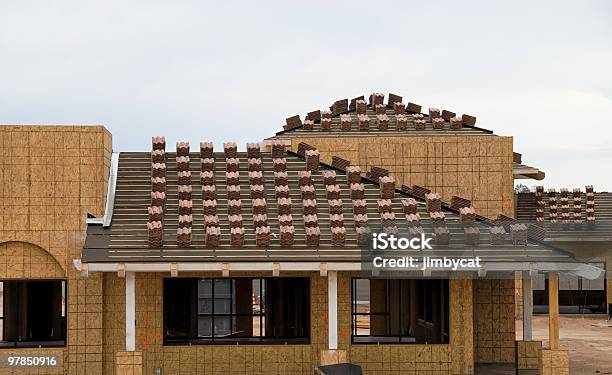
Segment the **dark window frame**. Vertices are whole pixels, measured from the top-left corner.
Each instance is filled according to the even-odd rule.
[[[427,298],[424,288],[431,285],[424,285],[431,281],[436,281],[440,283],[437,291],[442,292],[440,303],[440,316],[438,317],[443,325],[440,333],[441,339],[432,341],[419,341],[416,336],[412,336],[399,334],[391,334],[391,291],[390,282],[394,280],[412,280],[410,279],[393,279],[354,277],[351,280],[351,344],[360,345],[400,344],[403,345],[420,345],[424,344],[433,345],[441,344],[445,345],[450,343],[450,331],[449,327],[450,313],[450,288],[448,279],[411,279],[417,283],[416,288],[416,300],[433,300],[433,297]],[[368,313],[357,312],[357,280],[385,280],[386,302],[384,312],[372,312],[371,305]],[[384,316],[386,321],[386,334],[366,335],[357,335],[358,328],[356,323],[359,316],[368,316],[371,328],[372,316]],[[434,324],[427,317],[433,308],[429,305],[422,308],[421,303],[417,301],[416,314],[416,323],[428,329],[432,329]],[[403,312],[406,307],[403,303],[401,288],[405,287],[403,283],[400,283],[399,301],[397,305],[400,311],[395,313],[401,317]],[[399,321],[399,333],[405,328],[400,317]]]
[[[57,348],[66,347],[67,343],[68,307],[68,279],[0,279],[2,286],[2,308],[0,312],[0,324],[2,324],[2,331],[0,337],[0,350],[4,349],[27,348]],[[60,306],[57,317],[53,319],[59,319],[61,339],[37,340],[10,340],[4,341],[6,317],[5,309],[7,308],[6,291],[5,283],[18,283],[26,286],[35,283],[60,283],[61,290],[60,295]],[[26,311],[18,313],[16,324],[20,325],[20,320],[23,315],[29,313],[26,306]],[[17,309],[22,310],[19,306]]]
[[[289,345],[293,344],[302,345],[309,345],[311,333],[311,292],[310,277],[233,277],[229,278],[219,277],[188,277],[184,278],[165,278],[163,284],[162,298],[163,310],[163,346],[190,345]],[[304,303],[306,307],[304,326],[305,337],[265,337],[262,332],[269,330],[265,324],[268,320],[269,315],[273,314],[268,305],[268,280],[276,281],[287,280],[300,280],[305,283],[305,299]],[[172,338],[167,335],[168,321],[168,311],[166,297],[166,280],[191,280],[195,285],[195,290],[191,293],[196,299],[190,304],[195,304],[195,323],[195,327],[191,327],[191,337],[179,338]],[[230,309],[230,313],[215,313],[214,306],[215,297],[214,292],[215,280],[231,280],[230,293],[234,293],[234,286],[237,280],[259,280],[260,294],[260,305],[259,312],[243,313],[238,313]],[[259,318],[260,327],[258,336],[222,338],[215,337],[214,317],[230,317],[230,325],[233,325],[234,318],[241,317]],[[211,313],[200,313],[198,307],[198,283],[202,280],[211,280]],[[211,337],[198,337],[198,317],[211,317]],[[231,300],[230,304],[235,304],[235,300]]]

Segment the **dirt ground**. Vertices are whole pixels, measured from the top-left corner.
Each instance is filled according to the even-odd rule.
[[[560,342],[561,348],[569,350],[570,362],[570,374],[582,375],[595,374],[612,374],[612,321],[607,322],[603,316],[590,316],[585,317],[579,316],[566,315],[559,318],[560,329]],[[548,316],[533,316],[533,340],[543,340],[543,347],[548,347]],[[522,339],[522,321],[517,321],[517,339]]]

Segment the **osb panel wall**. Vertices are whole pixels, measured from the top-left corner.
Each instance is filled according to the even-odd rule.
[[[360,365],[368,375],[398,374],[467,374],[470,365],[473,369],[472,292],[471,280],[451,280],[449,304],[450,316],[450,344],[413,345],[409,344],[399,345],[371,345],[367,344],[351,345],[350,329],[351,325],[350,319],[351,309],[350,302],[351,278],[361,276],[357,273],[340,273],[338,277],[339,349],[348,349],[350,362]]]
[[[482,363],[513,363],[515,359],[515,342],[516,338],[515,325],[515,307],[514,298],[515,294],[514,279],[505,279],[501,280],[474,280],[475,309],[474,313],[475,345],[475,361]]]
[[[425,137],[344,137],[338,138],[318,138],[314,137],[292,138],[292,150],[296,151],[299,143],[304,142],[318,148],[321,153],[322,161],[330,164],[332,156],[338,156],[350,160],[353,165],[359,165],[364,171],[376,166],[388,169],[398,182],[398,186],[402,184],[411,186],[415,184],[426,187],[441,194],[444,200],[449,201],[453,195],[461,196],[472,200],[474,206],[481,215],[495,217],[500,213],[513,217],[514,208],[512,163],[513,159],[513,137],[491,136],[447,136]]]
[[[143,353],[143,373],[152,374],[156,368],[161,368],[164,375],[173,374],[193,375],[198,374],[267,375],[280,374],[285,375],[312,374],[313,369],[319,362],[319,352],[327,348],[327,278],[320,277],[318,273],[304,274],[281,273],[281,277],[288,276],[310,276],[311,302],[311,328],[310,345],[187,345],[163,346],[163,278],[170,274],[152,273],[136,273],[136,350]],[[125,350],[125,280],[114,274],[104,274],[104,374],[115,374],[115,353]],[[220,277],[220,273],[181,273],[179,277]],[[231,277],[269,277],[271,273],[234,273]]]
[[[103,215],[105,193],[112,150],[111,134],[103,126],[0,126],[0,244],[12,255],[3,260],[0,269],[6,264],[5,272],[31,278],[49,277],[50,273],[56,277],[66,278],[68,289],[68,349],[60,349],[66,359],[61,368],[71,374],[102,374],[101,298],[102,294],[101,275],[92,275],[86,279],[80,277],[72,265],[72,261],[80,256],[85,236],[85,222],[88,211],[97,216]],[[49,257],[53,258],[62,269],[61,276],[57,268],[41,270],[37,262],[47,265],[51,264]],[[33,255],[18,257],[26,249],[35,246],[43,251],[28,251]],[[56,373],[59,369],[51,370],[41,370],[40,373]],[[30,349],[24,349],[17,352],[35,353]],[[11,373],[6,370],[0,370],[0,374]]]
[[[136,350],[143,353],[143,373],[152,373],[158,366],[166,374],[284,374],[310,374],[319,363],[319,352],[327,348],[328,323],[327,310],[327,278],[311,272],[311,345],[196,345],[166,346],[162,345],[163,306],[162,283],[167,274],[146,273],[136,275]],[[456,374],[453,370],[461,368],[467,373],[467,365],[473,365],[471,316],[472,310],[471,285],[451,282],[451,336],[455,338],[450,345],[350,345],[350,279],[358,274],[338,273],[338,286],[339,349],[348,350],[350,361],[361,365],[368,375],[399,374],[415,372],[431,374]],[[104,274],[104,374],[115,374],[116,353],[125,349],[125,280],[114,274]],[[219,273],[192,273],[179,275],[183,277],[219,277]],[[236,273],[235,277],[245,276],[254,277],[270,275],[254,273]],[[304,276],[305,274],[282,273],[281,276]]]
[[[43,249],[35,245],[28,243],[11,241],[0,244],[0,280],[5,279],[44,279],[65,278],[65,271],[52,256]]]

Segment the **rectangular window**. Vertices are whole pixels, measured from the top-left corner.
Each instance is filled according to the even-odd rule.
[[[165,344],[195,343],[307,343],[309,339],[310,315],[310,294],[308,278],[170,278],[164,280],[164,340]]]
[[[24,281],[16,280],[14,281],[0,281],[1,307],[0,305],[1,335],[0,347],[51,347],[64,346],[66,338],[66,305],[65,296],[66,282],[62,280],[30,280]]]
[[[354,278],[352,282],[352,343],[449,343],[449,337],[448,280],[426,279],[422,280],[402,279],[370,279]]]

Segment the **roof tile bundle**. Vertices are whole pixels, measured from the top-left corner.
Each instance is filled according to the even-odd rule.
[[[287,130],[291,129],[296,128],[302,125],[302,123],[301,119],[299,115],[296,115],[286,118],[286,125],[283,127]]]
[[[193,218],[191,214],[187,214],[183,215],[179,214],[178,219],[178,224],[179,228],[191,228],[193,223]]]
[[[452,196],[451,201],[451,207],[457,209],[458,209],[471,206],[471,201],[465,198],[457,196]]]
[[[393,199],[395,195],[395,181],[393,177],[389,176],[381,176],[379,179],[380,193],[380,197],[384,199]]]
[[[241,200],[239,199],[231,199],[233,200],[228,200],[228,214],[231,215],[240,215],[241,211]]]
[[[262,185],[250,185],[250,195],[251,199],[260,199],[264,198],[264,186]]]
[[[328,200],[329,210],[330,214],[341,214],[343,211],[343,207],[342,203],[343,203],[341,199],[331,199],[333,200]]]
[[[148,238],[149,246],[154,247],[161,247],[163,240],[163,230],[162,221],[148,221],[147,225],[149,240]]]
[[[268,219],[267,214],[254,214],[253,217],[253,221],[255,228],[264,227],[268,225]]]
[[[267,212],[267,203],[265,199],[262,198],[252,199],[253,213],[256,214],[266,214]]]
[[[452,118],[456,116],[456,113],[446,110],[442,110],[441,117],[446,121],[450,121],[451,119]]]
[[[294,226],[292,225],[281,225],[280,228],[280,244],[286,246],[291,246],[294,244],[295,230]]]
[[[202,199],[205,200],[212,200],[216,198],[216,186],[214,185],[202,185],[201,189],[202,195]]]
[[[321,232],[319,227],[317,226],[313,226],[315,227],[306,227],[305,229],[306,241],[307,246],[315,247],[319,246],[320,240],[320,234]]]
[[[161,222],[163,219],[163,208],[159,206],[149,206],[148,209],[149,218],[149,222],[153,222],[157,221]]]
[[[417,213],[406,213],[405,217],[406,219],[406,220],[410,226],[419,224],[420,222],[420,215]]]
[[[275,189],[275,196],[277,199],[284,198],[289,198],[289,189],[288,185],[276,185],[274,189]]]
[[[426,195],[432,192],[431,191],[431,190],[421,186],[417,185],[413,185],[412,190],[411,188],[412,193],[418,197],[425,199]]]
[[[318,216],[315,214],[304,214],[303,217],[304,224],[306,228],[315,227],[319,226],[318,225]]]
[[[320,161],[319,163],[320,155],[319,151],[315,149],[315,150],[305,150],[306,167],[308,171],[314,171],[314,172],[318,171],[320,163]]]
[[[239,159],[237,158],[226,158],[226,171],[229,172],[238,172],[240,168],[239,161]]]
[[[275,172],[285,172],[286,170],[286,168],[287,162],[285,157],[281,157],[283,158],[273,158],[273,167]]]
[[[235,227],[237,228],[230,228],[230,243],[232,246],[236,246],[238,247],[243,245],[244,241],[244,228],[240,227]]]
[[[357,116],[359,128],[359,131],[368,131],[369,129],[369,122],[370,120],[368,115],[364,114],[361,114],[357,115]]]
[[[427,211],[430,212],[434,212],[441,211],[441,196],[437,193],[427,193],[426,195],[425,193],[425,198],[427,205]]]
[[[398,102],[396,102],[393,104],[394,114],[398,115],[402,115],[405,114],[405,109],[406,107],[404,103]]]
[[[428,111],[429,115],[429,119],[433,124],[433,120],[439,118],[441,118],[441,112],[439,108],[431,107],[430,107]]]
[[[357,236],[357,240],[359,244],[365,244],[370,240],[371,236],[371,230],[368,226],[364,225],[362,226],[357,226],[356,229]]]
[[[189,156],[190,146],[189,142],[180,142],[180,141],[176,143],[176,154],[177,158],[182,157],[187,157]]]
[[[460,218],[463,223],[471,223],[475,221],[476,215],[475,209],[471,207],[464,207],[459,209],[460,217]]]
[[[177,246],[180,247],[190,247],[192,242],[192,228],[190,227],[179,227],[177,230]]]
[[[302,185],[300,186],[301,194],[303,200],[316,199],[316,193],[314,185],[310,184],[306,185]]]
[[[393,106],[396,103],[402,103],[403,97],[392,93],[389,93],[388,96],[388,104],[389,106]]]
[[[187,200],[191,201],[192,197],[192,190],[193,190],[191,185],[180,185],[177,187],[178,199],[181,200]]]
[[[389,170],[382,168],[374,166],[373,165],[368,173],[366,173],[366,178],[367,178],[377,183],[379,183],[379,179],[384,176],[389,176]]]
[[[462,128],[462,124],[463,122],[461,117],[452,117],[450,120],[450,129],[453,130],[459,130]]]
[[[256,245],[260,247],[269,246],[270,244],[270,227],[268,226],[261,226],[256,228]]]
[[[321,119],[332,119],[332,113],[331,111],[327,111],[323,110],[325,111],[321,111]]]
[[[238,185],[240,184],[239,179],[239,172],[237,171],[233,172],[227,172],[225,173],[226,177],[226,184],[229,185]]]
[[[405,198],[401,200],[403,211],[406,214],[416,214],[418,209],[417,201],[413,198]]]
[[[477,246],[480,242],[480,231],[478,227],[476,226],[464,226],[464,233],[465,241],[466,245]]]
[[[227,199],[230,200],[240,200],[241,198],[241,190],[240,185],[227,185]]]
[[[377,104],[384,104],[384,94],[380,93],[372,93],[369,97],[369,102],[370,106],[374,109]]]
[[[217,201],[214,199],[210,200],[203,200],[202,205],[203,203],[203,211],[204,215],[216,215],[217,213]]]
[[[306,130],[310,130],[308,131],[314,130],[314,121],[310,119],[306,119],[303,124],[303,129]]]
[[[201,171],[200,174],[200,184],[205,185],[213,185],[215,182],[215,174],[211,171]]]
[[[474,127],[476,123],[476,117],[467,114],[463,114],[462,116],[463,124],[467,126]]]
[[[215,167],[215,162],[214,158],[202,158],[201,160],[200,158],[201,170],[202,171],[214,171]]]
[[[331,127],[332,119],[330,118],[325,118],[321,119],[321,129],[324,131],[331,131]]]
[[[364,199],[355,199],[352,201],[353,207],[353,214],[356,215],[362,214],[363,215],[367,213],[367,201]]]
[[[444,129],[445,120],[439,117],[437,118],[432,119],[432,125],[434,129],[439,130]]]
[[[221,231],[220,227],[206,227],[206,245],[212,247],[217,247],[220,245],[220,241]]]
[[[387,228],[396,226],[395,225],[395,214],[392,212],[382,212],[380,215],[381,222],[385,232],[387,232]]]
[[[306,119],[314,121],[318,121],[321,119],[322,115],[320,110],[313,110],[315,111],[308,112],[306,116]]]
[[[569,224],[570,215],[569,204],[568,190],[566,188],[562,188],[560,191],[560,195],[561,215],[561,220],[563,224]]]
[[[492,245],[504,245],[506,241],[506,231],[504,227],[505,226],[498,225],[490,228],[490,240]]]
[[[341,170],[346,170],[350,165],[350,161],[336,156],[333,156],[332,159],[332,166],[333,166]]]
[[[150,195],[151,195],[151,206],[163,206],[165,202],[166,196],[165,192],[156,191],[152,191]]]
[[[361,183],[351,183],[350,186],[350,195],[351,199],[355,200],[356,199],[363,199],[365,198],[365,194],[364,185]]]
[[[408,232],[411,237],[416,237],[422,235],[420,234],[424,234],[424,229],[419,225],[415,225],[413,226],[409,226],[408,228]]]
[[[393,212],[392,205],[392,201],[389,199],[380,199],[377,201],[377,205],[379,213],[388,212]]]
[[[366,226],[369,219],[367,214],[366,213],[362,213],[360,214],[354,214],[354,218],[353,218],[356,228]]]
[[[261,158],[249,158],[248,161],[248,169],[250,172],[255,171],[261,171],[262,162]]]
[[[210,158],[214,158],[214,156],[213,143],[211,142],[202,141],[201,143],[200,141],[200,158],[203,159]]]
[[[349,111],[355,111],[357,107],[357,101],[362,100],[364,100],[364,96],[362,95],[363,96],[356,97],[352,99],[351,100],[349,103]]]
[[[511,224],[510,226],[511,240],[514,245],[527,245],[528,235],[528,227],[524,224],[518,223],[516,224]]]
[[[281,171],[283,172],[274,172],[274,181],[276,186],[283,186],[288,184],[288,175],[286,171]]]
[[[434,242],[438,245],[448,245],[450,242],[450,233],[449,228],[443,225],[437,225],[433,227],[434,233]]]
[[[284,141],[280,140],[273,140],[271,144],[271,148],[272,158],[278,159],[287,157],[286,156],[286,147]]]
[[[224,152],[226,159],[234,158],[238,158],[237,149],[237,144],[234,142],[228,142],[223,144],[224,150]]]
[[[573,215],[574,221],[577,225],[578,224],[582,223],[582,194],[580,189],[577,188],[573,190]]]
[[[558,214],[558,209],[557,202],[556,193],[554,188],[550,188],[548,192],[549,215],[549,216],[551,223],[555,223],[557,222]]]
[[[425,126],[426,122],[424,119],[414,119],[413,121],[415,128],[415,130],[419,130],[420,131],[425,130]]]
[[[315,199],[304,199],[302,200],[303,208],[303,214],[306,215],[316,215],[317,211],[317,204]]]
[[[279,224],[279,225],[283,226],[287,226],[292,225],[293,221],[292,215],[290,214],[279,214],[278,218]]]
[[[323,183],[326,185],[332,185],[336,184],[336,172],[333,170],[323,170],[322,173],[323,179]]]
[[[386,105],[382,104],[377,104],[374,109],[376,115],[381,115],[386,113]]]
[[[204,222],[206,227],[212,226],[217,227],[219,226],[219,219],[217,215],[204,215]]]
[[[165,157],[165,137],[152,137],[151,166],[151,205],[148,209],[149,218],[147,224],[149,246],[154,247],[161,247],[163,242],[163,207],[165,203],[166,195],[166,180],[165,176],[166,172]]]
[[[178,175],[178,184],[181,185],[190,185],[191,183],[191,171],[187,170],[188,171],[179,171],[177,175]]]
[[[445,222],[445,215],[443,211],[439,211],[435,212],[431,212],[429,213],[430,217],[434,224],[436,223],[440,223]]]
[[[347,180],[349,184],[358,183],[362,182],[361,181],[361,168],[358,166],[347,166],[346,170],[347,174]]]
[[[152,177],[165,177],[166,175],[166,164],[164,163],[152,163]]]
[[[416,104],[411,102],[408,102],[406,109],[406,110],[408,113],[419,114],[421,113],[421,105]]]
[[[328,200],[333,200],[340,199],[340,187],[337,185],[326,185],[326,196]]]
[[[587,223],[591,224],[595,222],[595,199],[594,190],[592,185],[588,185],[587,187],[586,185],[586,217]]]
[[[311,185],[312,185],[312,172],[310,171],[299,171],[298,174],[298,179],[300,186]]]
[[[332,236],[332,240],[331,238],[332,245],[337,246],[342,246],[345,244],[346,238],[346,228],[343,226],[339,226],[337,227],[333,227],[331,228]]]
[[[179,200],[178,203],[178,211],[179,215],[191,215],[192,213],[193,205],[193,201],[190,199],[186,200]]]
[[[365,100],[361,99],[360,99],[355,102],[356,106],[355,110],[358,115],[360,114],[362,115],[366,114],[367,104]]]
[[[395,117],[396,125],[396,129],[399,131],[403,131],[407,130],[408,126],[408,119],[406,115],[402,114],[396,114]]]
[[[277,199],[278,210],[278,214],[281,215],[289,215],[291,214],[291,210],[292,200],[290,197],[282,197]]]
[[[228,220],[230,228],[243,227],[243,222],[242,215],[240,214],[228,214]]]
[[[384,114],[377,114],[376,116],[378,128],[378,130],[384,131],[388,129],[389,125],[389,118],[386,114],[382,113]]]
[[[343,227],[344,225],[344,219],[343,214],[331,214],[330,217],[330,224],[332,228],[335,227]]]
[[[350,114],[343,114],[341,115],[340,116],[340,122],[341,130],[346,132],[351,131],[352,125],[352,119]]]
[[[330,108],[331,111],[334,116],[348,111],[348,99],[340,99],[342,100],[335,101],[331,107]]]
[[[263,183],[263,175],[262,171],[252,171],[248,172],[250,184],[253,185],[262,185]]]

